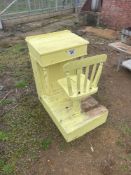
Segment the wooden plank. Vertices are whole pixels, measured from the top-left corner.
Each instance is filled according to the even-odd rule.
[[[92,85],[95,75],[97,64],[94,64],[93,67],[90,80],[90,87],[91,89]]]
[[[97,85],[99,81],[102,71],[103,65],[103,63],[100,63],[100,64],[97,71],[95,78],[93,82],[93,86],[92,84],[93,87],[97,87]]]
[[[67,77],[67,84],[70,97],[71,96],[73,95],[72,87],[71,83],[70,74],[69,72],[66,73]]]
[[[78,94],[82,93],[80,91],[81,77],[81,74],[82,70],[81,69],[77,69],[77,94]]]
[[[69,93],[67,85],[67,78],[63,78],[58,80],[58,82],[61,87],[65,92],[70,99],[71,97],[73,101],[74,100],[84,98],[93,94],[97,92],[98,88],[99,87],[91,87],[93,88],[88,91],[88,85],[86,91],[86,92],[87,93],[83,92],[84,83],[85,79],[85,75],[83,74],[81,74],[81,86],[80,84],[81,89],[81,93],[79,94],[77,94],[77,75],[74,75],[70,76],[71,84],[72,82],[72,87],[73,95],[71,96],[69,96]],[[90,82],[87,78],[87,84],[90,84]]]
[[[130,55],[131,55],[131,46],[128,45],[121,42],[117,42],[113,43],[110,43],[109,46],[116,50],[126,53]]]
[[[29,50],[29,52],[33,55],[35,55],[36,60],[41,66],[42,67],[46,67],[50,65],[54,65],[58,63],[64,62],[75,59],[75,58],[80,57],[87,55],[87,46],[89,43],[88,41],[82,38],[68,30],[64,30],[66,31],[62,31],[45,34],[27,37],[26,40],[28,44]]]
[[[87,83],[89,71],[89,67],[90,66],[86,67],[85,78],[84,83],[83,92],[85,93],[87,89]],[[88,86],[89,86],[89,85],[88,84]]]
[[[98,55],[90,57],[85,58],[80,60],[73,61],[69,61],[71,62],[65,64],[63,67],[65,72],[68,71],[70,71],[76,69],[80,69],[81,67],[85,67],[86,65],[86,67],[91,65],[96,64],[103,62],[105,62],[107,59],[107,55],[103,54],[102,55]]]
[[[57,98],[59,98],[59,94],[56,94],[56,98],[55,96],[51,97],[53,96],[42,96],[41,101],[47,111],[50,115],[52,119],[62,134],[66,140],[68,142],[69,142],[83,135],[97,127],[104,123],[106,121],[108,113],[108,110],[104,107],[100,105],[96,106],[95,108],[91,109],[85,113],[82,113],[78,112],[78,109],[73,110],[73,106],[69,109],[67,109],[65,108],[68,102],[70,106],[71,101],[65,97],[65,94],[62,95],[60,91],[60,97],[62,97],[60,101],[56,101],[54,104],[54,100]],[[92,99],[89,99],[88,103],[90,104],[90,100],[92,104]],[[52,105],[53,103],[53,107]]]

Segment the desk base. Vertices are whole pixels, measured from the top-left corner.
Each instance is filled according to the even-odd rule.
[[[49,114],[52,119],[66,140],[68,142],[69,142],[83,135],[97,127],[102,124],[105,123],[108,115],[108,111],[105,107],[98,104],[95,99],[91,97],[88,99],[87,99],[85,104],[86,104],[84,108],[86,108],[86,112],[79,113],[79,111],[74,111],[72,101],[67,97],[65,95],[62,91],[58,91],[55,95],[51,96],[44,96],[40,97],[40,100],[46,110]]]

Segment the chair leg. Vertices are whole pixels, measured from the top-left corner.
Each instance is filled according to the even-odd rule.
[[[76,113],[81,113],[81,101],[79,100],[73,100],[73,112]]]

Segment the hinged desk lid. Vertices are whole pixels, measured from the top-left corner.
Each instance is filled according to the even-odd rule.
[[[34,36],[30,36],[26,38],[27,44],[28,42],[30,52],[32,55],[36,54],[37,60],[41,65],[50,65],[51,63],[53,64],[67,60],[71,59],[76,56],[76,57],[79,56],[84,56],[87,51],[87,49],[86,48],[89,43],[88,41],[75,34],[68,30],[64,30],[64,31],[55,32],[51,33]],[[69,50],[71,49],[76,49],[83,46],[84,46],[85,49],[82,55],[82,53],[78,54],[73,53],[74,50]],[[56,57],[56,53],[58,53],[62,52],[63,50],[63,54],[66,50],[68,56],[61,54],[61,58],[59,58],[55,59]],[[50,55],[50,59],[49,57]],[[69,51],[69,54],[68,52]],[[70,56],[72,57],[69,57]],[[53,58],[54,57],[54,60]],[[68,57],[70,58],[67,58]]]

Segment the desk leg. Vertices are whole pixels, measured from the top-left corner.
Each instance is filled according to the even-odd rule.
[[[117,71],[118,72],[122,63],[123,59],[122,58],[118,58]]]

